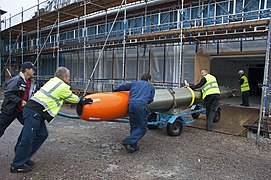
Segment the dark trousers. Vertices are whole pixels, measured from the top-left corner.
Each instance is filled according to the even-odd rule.
[[[139,140],[146,134],[147,128],[147,116],[149,113],[149,111],[147,105],[141,104],[129,104],[129,116],[130,122],[130,135],[122,141],[124,145],[128,144],[132,146],[132,147],[136,147]]]
[[[242,105],[247,106],[249,106],[249,93],[250,95],[249,91],[246,91],[242,92]]]
[[[206,123],[206,129],[209,130],[211,128],[213,121],[214,120],[216,111],[219,105],[219,99],[220,95],[218,94],[211,94],[213,95],[208,95],[205,97],[206,113],[207,122]]]
[[[1,112],[0,115],[0,137],[2,136],[9,125],[17,118],[19,122],[23,125],[24,124],[23,121],[23,112],[18,112],[15,110],[12,114],[8,114]],[[21,132],[18,138],[17,143],[15,146],[14,150],[16,151],[18,144],[19,140],[20,142],[21,136]]]
[[[45,122],[43,121],[45,120],[41,114],[34,110],[27,107],[26,106],[23,110],[23,114],[24,124],[22,131],[22,136],[17,149],[15,153],[15,156],[12,165],[14,167],[23,167],[24,165],[31,157],[40,147],[46,139],[48,137],[48,133]]]
[[[4,133],[4,132],[11,123],[17,118],[19,122],[23,125],[24,124],[23,121],[23,112],[21,112],[13,111],[15,112],[11,114],[7,114],[2,112],[0,114],[0,138]]]

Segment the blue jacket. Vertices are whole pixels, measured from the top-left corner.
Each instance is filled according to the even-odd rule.
[[[143,104],[147,104],[151,103],[154,99],[155,91],[154,87],[148,82],[143,80],[139,80],[139,81],[130,82],[119,85],[116,89],[112,90],[115,91],[130,91],[129,104],[138,104],[136,103]]]

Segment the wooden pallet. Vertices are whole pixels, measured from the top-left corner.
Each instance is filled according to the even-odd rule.
[[[217,123],[213,123],[211,128],[213,131],[220,132],[228,134],[236,135],[240,135],[247,129],[242,126],[245,125],[250,124],[250,125],[254,124],[257,120],[259,116],[259,109],[256,109],[244,107],[239,107],[226,105],[222,105],[221,108],[221,117],[219,122]],[[200,115],[200,117],[193,123],[185,126],[195,127],[196,128],[205,129],[206,122],[205,118],[206,119],[205,115]]]

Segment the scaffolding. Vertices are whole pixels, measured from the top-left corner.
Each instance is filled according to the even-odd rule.
[[[88,60],[91,54],[95,57],[98,51],[99,56],[96,63],[100,62],[103,57],[109,53],[99,53],[104,49],[112,49],[112,57],[115,63],[120,55],[117,48],[122,50],[120,77],[115,76],[117,68],[113,69],[111,78],[98,78],[94,78],[94,72],[96,65],[92,67],[92,72],[90,78],[92,82],[101,82],[102,79],[104,84],[111,84],[119,79],[123,81],[131,79],[127,75],[127,68],[128,64],[127,59],[128,51],[133,51],[129,48],[135,47],[137,56],[137,64],[136,79],[139,75],[139,51],[143,48],[143,59],[144,70],[152,71],[150,61],[147,65],[148,60],[145,54],[149,53],[149,59],[151,59],[153,49],[148,48],[149,45],[157,46],[164,45],[163,51],[166,51],[166,44],[172,44],[178,47],[178,60],[175,77],[172,78],[171,82],[167,82],[165,75],[159,80],[167,86],[168,85],[181,87],[185,76],[183,55],[184,51],[184,45],[193,43],[198,47],[200,44],[217,43],[217,48],[224,40],[230,40],[239,42],[249,40],[256,38],[266,38],[268,31],[270,5],[267,0],[252,1],[236,1],[232,0],[218,1],[198,1],[170,0],[166,2],[162,0],[146,0],[142,1],[132,0],[101,0],[97,1],[83,0],[61,1],[48,1],[40,2],[37,0],[37,5],[31,8],[27,9],[16,15],[4,20],[4,29],[1,34],[3,41],[4,47],[1,53],[1,62],[8,65],[9,72],[11,70],[11,65],[20,59],[20,63],[27,58],[35,56],[34,61],[38,67],[38,69],[42,69],[40,59],[41,54],[47,55],[51,54],[55,60],[50,70],[63,64],[63,56],[67,53],[73,52],[78,54],[78,62],[83,58],[82,79],[78,76],[72,80],[77,84],[81,84],[83,89],[87,89],[87,76],[91,71]],[[48,75],[38,71],[38,80],[44,81]],[[34,15],[29,19],[25,21],[25,14],[30,11],[32,13],[35,8]],[[22,21],[18,24],[12,22],[19,16]],[[118,12],[121,12],[118,20],[112,21]],[[74,59],[72,54],[70,59]],[[126,15],[129,10],[129,16]],[[216,53],[220,53],[218,49]]]
[[[258,123],[256,141],[256,145],[259,146],[259,140],[261,132],[261,131],[264,132],[263,135],[268,138],[270,138],[271,131],[270,133],[269,129],[271,128],[269,128],[271,120],[271,78],[269,72],[270,74],[271,68],[270,60],[271,40],[271,20],[270,18],[268,29],[267,45],[266,49],[265,64],[264,71],[263,84],[261,85],[262,91],[261,102],[259,118]]]
[[[1,24],[2,24],[1,16],[5,14],[6,13],[8,12],[5,11],[0,9],[0,46],[3,47],[3,44],[1,40],[1,36],[2,28]],[[0,49],[0,72],[2,75],[1,71],[2,73],[2,52]],[[2,84],[2,78],[0,78],[0,84]]]

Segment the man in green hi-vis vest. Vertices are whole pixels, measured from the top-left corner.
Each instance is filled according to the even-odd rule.
[[[51,78],[41,89],[34,94],[26,104],[23,110],[23,115],[24,125],[21,133],[22,135],[15,153],[14,159],[11,165],[10,172],[13,173],[26,173],[31,171],[33,165],[34,167],[34,162],[30,159],[35,152],[39,149],[48,136],[48,133],[45,122],[51,123],[55,118],[62,106],[65,100],[71,103],[78,103],[82,105],[92,103],[92,99],[88,98],[80,98],[76,95],[72,93],[69,85],[70,79],[70,72],[67,68],[63,67],[58,67],[55,73],[55,77]]]
[[[209,74],[207,69],[203,69],[202,68],[201,73],[202,78],[199,83],[193,86],[190,86],[192,90],[199,88],[201,88],[202,94],[202,100],[203,98],[206,106],[206,116],[207,120],[206,125],[206,130],[210,131],[211,126],[214,121],[217,109],[219,108],[219,104],[220,92],[216,78],[213,75]]]
[[[239,82],[241,90],[242,104],[239,105],[243,106],[249,106],[249,99],[250,89],[248,79],[244,74],[244,71],[243,70],[239,70],[238,75],[239,73]]]

